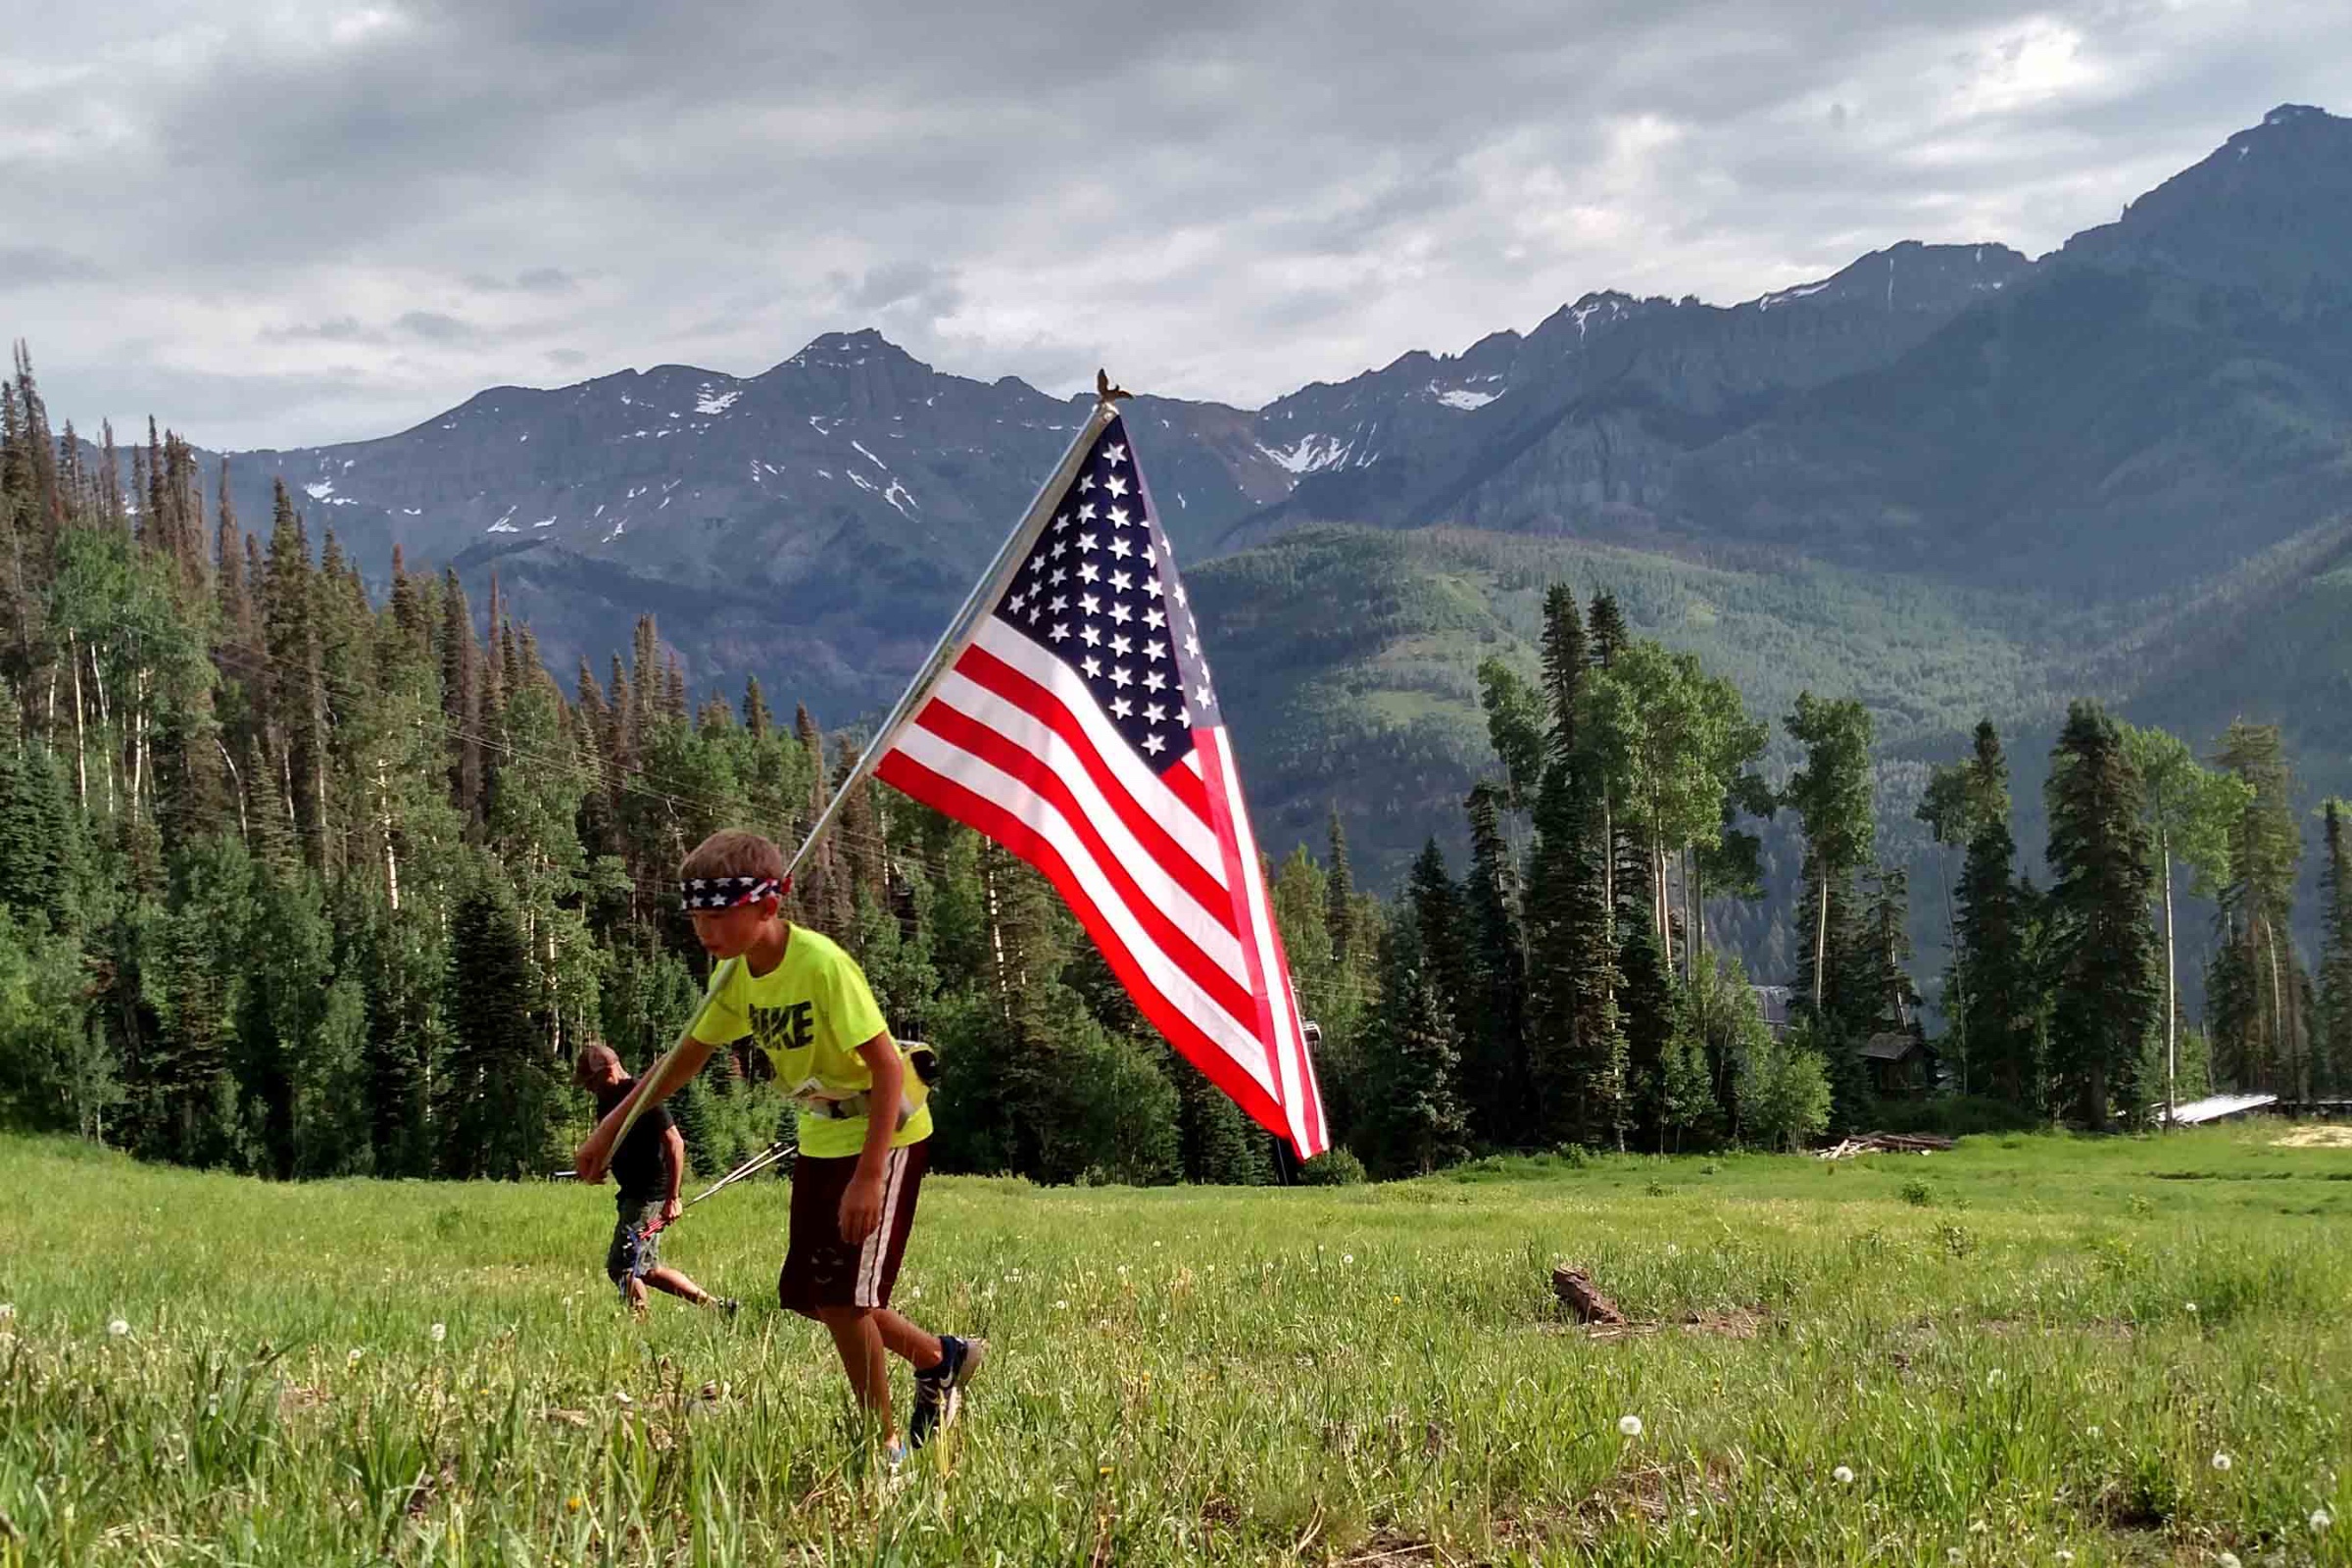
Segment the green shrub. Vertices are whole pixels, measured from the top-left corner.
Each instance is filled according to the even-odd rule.
[[[1792,1151],[1827,1127],[1832,1107],[1832,1091],[1822,1057],[1797,1041],[1765,1039],[1754,1048],[1738,1088],[1740,1118],[1747,1133],[1765,1147]]]
[[[1361,1160],[1351,1152],[1344,1148],[1334,1148],[1300,1164],[1298,1180],[1301,1185],[1318,1186],[1350,1186],[1364,1184],[1367,1179],[1367,1172]]]

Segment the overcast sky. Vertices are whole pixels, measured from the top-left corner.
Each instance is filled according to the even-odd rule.
[[[1820,275],[1894,240],[2003,241],[2039,255],[2288,101],[2320,103],[2352,73],[2343,0],[1767,0],[1584,5],[1554,0],[1188,0],[1183,4],[1007,5],[982,0],[153,0],[110,7],[0,0],[0,335],[27,337],[55,416],[126,425],[152,412],[208,447],[289,446],[394,432],[496,382],[552,385],[670,361],[751,375],[826,330],[873,325],[943,370],[1073,391],[1102,363],[1131,388],[1254,405],[1312,379],[1339,379],[1419,346],[1448,352],[1603,286],[1730,302]]]

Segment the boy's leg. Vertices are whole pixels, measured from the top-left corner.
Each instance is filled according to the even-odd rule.
[[[644,1284],[633,1268],[642,1241],[640,1235],[641,1227],[652,1215],[641,1205],[633,1205],[624,1199],[618,1205],[614,1230],[609,1247],[606,1267],[608,1276],[619,1289],[622,1298],[632,1312],[642,1316],[646,1310],[647,1298]]]
[[[883,1307],[872,1310],[871,1316],[885,1348],[919,1371],[930,1369],[939,1363],[944,1353],[940,1340],[892,1309]]]
[[[871,1309],[846,1306],[817,1307],[811,1314],[829,1330],[857,1399],[887,1440],[896,1441],[897,1434],[892,1415],[888,1368],[884,1353],[884,1341]]]
[[[716,1305],[716,1299],[682,1272],[665,1265],[660,1265],[647,1270],[643,1277],[644,1283],[699,1305]]]

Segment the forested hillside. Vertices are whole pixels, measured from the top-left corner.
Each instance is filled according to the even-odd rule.
[[[2170,1093],[2219,1080],[2306,1097],[2337,1091],[2352,1065],[2352,848],[2331,806],[2321,852],[2325,944],[2313,965],[2291,935],[2306,844],[2278,729],[2234,724],[2212,770],[2178,742],[2073,702],[2049,763],[2046,887],[2020,872],[2007,758],[1988,722],[1969,762],[1930,770],[1911,794],[1923,829],[1966,856],[1950,911],[1949,1029],[1930,1040],[1907,968],[1914,894],[1878,834],[1892,786],[1874,762],[1880,720],[1858,696],[1889,668],[1920,694],[1912,735],[1954,723],[1983,692],[2034,693],[2031,648],[1846,573],[1779,578],[1442,535],[1407,542],[1328,532],[1234,562],[1202,593],[1228,626],[1226,703],[1268,726],[1259,743],[1346,763],[1368,712],[1483,760],[1468,796],[1396,794],[1387,815],[1423,841],[1395,904],[1356,889],[1341,819],[1269,870],[1341,1150],[1307,1175],[1426,1171],[1485,1150],[1780,1144],[1878,1117],[1890,1100],[1959,1093],[1999,1118],[2145,1121]],[[592,1036],[642,1066],[681,1025],[704,973],[671,881],[682,853],[715,826],[748,823],[796,844],[854,758],[786,694],[695,692],[651,619],[563,690],[494,580],[478,613],[454,571],[411,575],[396,549],[380,597],[280,487],[252,529],[184,441],[160,431],[121,469],[49,421],[23,352],[0,397],[0,515],[10,732],[0,759],[0,1113],[166,1158],[275,1175],[523,1176],[549,1167],[584,1119],[564,1063]],[[943,1050],[943,1165],[1057,1180],[1267,1180],[1269,1144],[1145,1027],[1042,880],[971,833],[875,785],[859,784],[792,897],[793,915],[838,935],[863,962],[896,1028]],[[721,1058],[682,1099],[679,1119],[705,1167],[773,1137],[783,1106],[750,1061]],[[1726,937],[1789,880],[1796,1027],[1770,1031]],[[2209,1030],[2186,1032],[2171,1007],[2176,881],[2219,896]],[[1788,635],[1788,656],[1754,698],[1700,654],[1636,633],[1628,602],[1697,641],[1736,621],[1740,649]],[[1281,664],[1377,656],[1382,685],[1330,686],[1292,706],[1251,683]],[[1474,734],[1446,672],[1477,655]],[[1457,827],[1470,847],[1457,875],[1436,836]],[[1578,568],[1621,576],[1623,590],[1578,591]]]

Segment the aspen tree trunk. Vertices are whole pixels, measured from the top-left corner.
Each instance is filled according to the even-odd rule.
[[[149,673],[142,669],[137,675],[133,693],[131,719],[133,733],[131,761],[132,767],[128,807],[130,819],[134,825],[138,820],[141,796],[146,780],[147,736],[146,731],[147,706],[145,700]]]
[[[79,652],[75,634],[69,629],[69,650],[73,680],[76,772],[77,806],[87,811],[87,789],[83,695],[81,685]]]
[[[1816,858],[1818,911],[1813,1003],[1817,1016],[1823,1009],[1823,990],[1826,959],[1826,935],[1829,895],[1826,877],[1826,864],[1817,851]]]
[[[2272,981],[2274,1021],[2272,1043],[2280,1085],[2285,1084],[2290,1066],[2283,1026],[2283,1000],[2278,969],[2275,929],[2266,915],[2263,921]]]
[[[379,820],[386,871],[389,906],[396,914],[400,908],[400,882],[385,764],[379,760],[377,770],[379,797]]]
[[[1003,941],[996,875],[993,866],[983,869],[984,894],[1001,1014],[1007,1025],[1011,1023],[1010,991]]]
[[[102,732],[111,728],[111,711],[106,698],[105,685],[95,646],[87,649],[91,670],[93,698],[97,711],[98,726]],[[105,792],[105,811],[110,818],[115,814],[115,752],[110,750],[102,756],[102,781]]]
[[[2163,885],[2166,983],[2165,1004],[2166,1078],[2165,1090],[2166,1125],[2170,1127],[2177,1109],[2176,965],[2173,878],[2169,849],[2169,834],[2159,831],[2159,851],[2163,863]]]
[[[240,773],[232,756],[221,739],[216,734],[216,744],[227,767],[236,801],[241,842],[250,843],[245,792]]]

